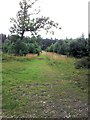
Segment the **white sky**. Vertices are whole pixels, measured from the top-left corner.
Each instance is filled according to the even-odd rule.
[[[68,37],[69,38],[75,38],[80,37],[83,32],[86,38],[88,35],[88,1],[90,0],[39,0],[37,4],[37,8],[39,4],[40,8],[41,6],[41,14],[44,16],[49,17],[56,22],[58,22],[62,28],[61,30],[57,30],[55,31],[55,35],[53,36],[49,34],[47,36],[43,31],[41,36],[48,38],[58,38],[60,39]],[[20,0],[0,0],[0,33],[9,34],[10,21],[10,17],[15,17],[16,14],[19,9],[19,5],[18,4]]]

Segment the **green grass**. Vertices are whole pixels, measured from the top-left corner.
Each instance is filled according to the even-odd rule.
[[[36,118],[36,117],[40,118],[57,117],[55,118],[66,117],[87,117],[87,112],[88,112],[87,108],[88,94],[87,84],[88,78],[87,79],[88,70],[86,69],[76,69],[74,65],[76,61],[76,59],[72,58],[68,58],[59,60],[51,59],[49,55],[42,55],[38,57],[31,59],[24,57],[18,57],[7,55],[3,55],[2,72],[2,76],[3,80],[2,83],[3,87],[2,92],[3,104],[2,108],[4,117],[11,117],[11,116],[15,117]]]

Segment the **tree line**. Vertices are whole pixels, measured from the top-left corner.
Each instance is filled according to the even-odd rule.
[[[77,68],[80,67],[90,68],[90,36],[89,34],[88,38],[84,38],[83,34],[81,37],[74,39],[66,39],[68,38],[60,40],[56,39],[47,39],[49,38],[44,39],[40,36],[34,37],[36,36],[28,37],[24,37],[22,41],[20,39],[19,41],[20,37],[19,35],[11,35],[9,36],[5,38],[5,37],[3,38],[2,47],[2,52],[5,53],[16,55],[25,55],[29,53],[40,55],[40,54],[42,51],[43,50],[49,52],[54,52],[61,55],[62,53],[62,55],[66,55],[70,57],[72,56],[73,57],[80,58],[82,59],[78,62],[77,63]]]
[[[71,39],[59,40],[54,44],[50,45],[52,46],[47,47],[47,51],[50,52],[56,52],[56,53],[65,55],[69,56],[73,56],[79,58],[83,57],[84,56],[88,56],[89,54],[89,50],[88,39],[83,37],[85,36],[82,34],[82,36],[78,38],[74,39]]]
[[[28,37],[24,37],[22,41],[18,40],[20,39],[19,35],[11,35],[6,38],[6,40],[4,40],[2,48],[3,52],[10,53],[18,55],[25,55],[29,53],[39,54],[37,55],[39,55],[42,50],[44,50],[48,52],[56,52],[56,53],[65,55],[69,56],[73,56],[79,58],[83,57],[84,56],[88,56],[89,54],[89,48],[90,50],[88,43],[88,39],[83,37],[83,34],[80,38],[72,39],[67,39],[67,38],[62,40],[54,39],[47,39],[49,38],[44,39],[40,36],[34,37],[36,36]]]

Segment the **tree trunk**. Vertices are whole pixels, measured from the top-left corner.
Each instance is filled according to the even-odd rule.
[[[25,33],[24,29],[21,34],[21,41],[23,39],[24,35],[24,31]]]

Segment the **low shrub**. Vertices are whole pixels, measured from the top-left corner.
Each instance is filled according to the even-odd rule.
[[[75,66],[77,69],[82,68],[89,68],[90,70],[90,57],[86,57],[82,58],[78,61],[75,63]]]

